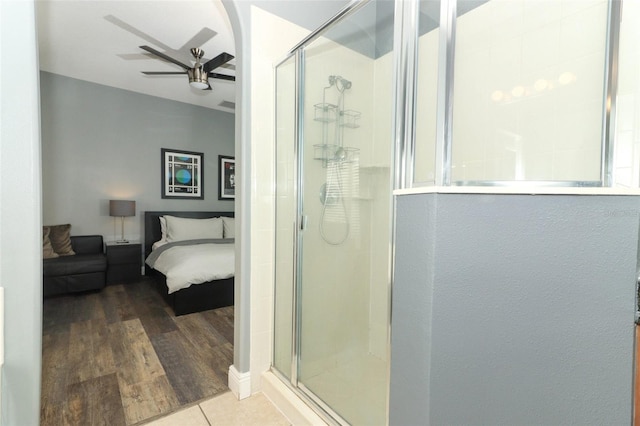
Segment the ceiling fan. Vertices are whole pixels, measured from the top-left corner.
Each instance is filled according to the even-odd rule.
[[[235,57],[231,54],[224,52],[203,64],[200,61],[204,54],[203,50],[199,48],[191,48],[190,51],[195,59],[195,63],[193,67],[185,64],[157,50],[145,45],[139,47],[152,54],[177,65],[184,69],[184,71],[178,72],[165,72],[161,71],[157,72],[141,72],[146,75],[168,75],[187,74],[189,79],[189,84],[193,87],[202,90],[212,90],[208,80],[209,77],[224,80],[235,81],[235,77],[228,75],[212,72],[216,69],[225,64]]]

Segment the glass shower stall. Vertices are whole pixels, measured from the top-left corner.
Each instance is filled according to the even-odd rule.
[[[636,59],[638,48],[631,29],[620,28],[622,10],[619,0],[402,0],[353,2],[323,27],[295,46],[276,67],[276,182],[275,286],[273,372],[327,418],[342,424],[387,424],[389,377],[391,283],[393,270],[393,191],[429,185],[445,192],[449,186],[489,186],[638,187],[640,146],[630,124],[637,116],[635,93],[637,74],[627,62]],[[636,13],[631,4],[625,14]]]
[[[392,206],[392,146],[393,2],[372,2],[357,6],[293,50],[276,68],[276,221],[275,313],[273,369],[285,380],[334,419],[353,424],[385,424],[388,387]]]

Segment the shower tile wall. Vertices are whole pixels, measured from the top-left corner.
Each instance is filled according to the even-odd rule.
[[[607,1],[567,1],[493,0],[459,17],[457,22],[452,157],[453,163],[452,180],[600,180],[600,144],[606,32]]]

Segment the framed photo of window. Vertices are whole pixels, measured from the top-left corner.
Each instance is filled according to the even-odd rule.
[[[204,171],[203,166],[204,160],[203,153],[161,148],[162,168],[162,199],[204,199]]]
[[[233,157],[219,155],[219,189],[218,200],[224,200],[235,199],[235,158]]]

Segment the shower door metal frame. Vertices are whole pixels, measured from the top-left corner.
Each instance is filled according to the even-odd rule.
[[[394,163],[396,172],[393,185],[394,189],[411,187],[414,180],[415,170],[415,117],[417,93],[416,81],[417,77],[417,58],[418,54],[417,43],[418,10],[419,6],[419,1],[400,1],[395,2],[395,15],[397,22],[394,23],[394,51],[395,56],[394,71],[395,86],[393,103],[395,107],[393,129],[395,149]]]
[[[282,65],[293,57],[295,70],[294,109],[296,115],[294,118],[294,132],[293,155],[295,160],[293,166],[293,186],[292,190],[294,198],[295,211],[293,215],[294,219],[293,230],[293,238],[292,245],[294,254],[298,252],[298,234],[297,229],[299,222],[298,213],[300,209],[298,200],[299,196],[298,180],[299,154],[299,141],[301,129],[300,117],[303,115],[298,113],[300,107],[300,52],[296,51],[288,54],[274,66],[274,87],[277,94],[278,90],[278,76],[277,71],[278,67]],[[298,324],[296,320],[296,307],[295,300],[297,300],[297,267],[298,257],[294,255],[291,273],[291,279],[293,284],[292,293],[292,323],[290,377],[287,377],[278,370],[272,363],[271,367],[271,371],[275,374],[284,382],[296,383],[297,379],[297,348],[295,344]],[[276,153],[273,166],[276,176],[275,183],[277,188],[278,157]],[[277,221],[278,207],[276,202],[275,207],[275,218],[274,229],[277,229]],[[275,308],[272,320],[272,328],[275,334],[276,327],[275,314]],[[274,360],[276,348],[274,343],[272,350],[272,360]],[[276,114],[276,124],[278,111],[276,98],[276,104],[274,110]],[[277,127],[276,125],[274,139],[277,145]],[[276,269],[274,271],[274,284],[277,280]]]
[[[614,160],[615,142],[616,134],[615,129],[617,106],[618,74],[619,70],[620,29],[622,17],[622,0],[609,0],[608,9],[608,13],[605,67],[605,86],[603,113],[602,144],[602,157],[601,174],[602,186],[609,187],[613,185],[614,181]]]

